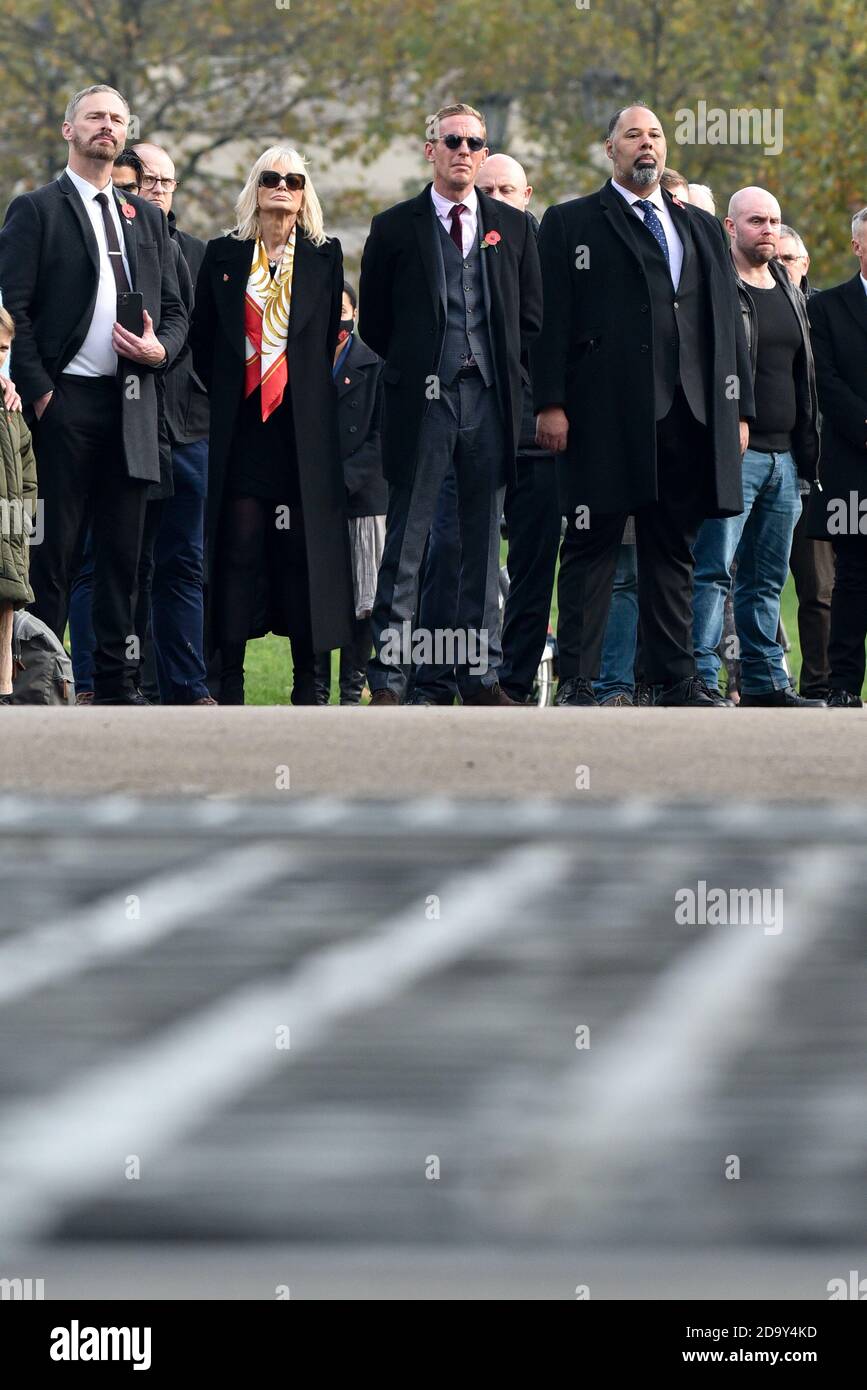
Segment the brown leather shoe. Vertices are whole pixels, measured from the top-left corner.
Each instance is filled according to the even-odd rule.
[[[206,696],[191,702],[194,706],[217,706],[218,702],[210,696]]]
[[[399,698],[395,692],[387,688],[374,690],[372,693],[369,707],[376,706],[396,706],[400,704]]]
[[[75,705],[92,705],[94,700],[94,692],[85,690],[77,693],[75,699]]]
[[[491,707],[518,707],[518,703],[509,697],[498,683],[492,686],[479,686],[473,694],[463,698],[463,705]]]

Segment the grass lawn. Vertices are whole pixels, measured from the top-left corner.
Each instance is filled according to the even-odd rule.
[[[248,643],[245,670],[246,703],[254,705],[288,704],[290,700],[292,664],[288,639],[271,635]],[[792,649],[789,655],[789,665],[796,683],[800,673],[801,659],[797,623],[797,601],[791,575],[782,596],[782,618]],[[332,703],[337,703],[337,654],[332,654]],[[552,623],[556,632],[556,587],[552,609]]]

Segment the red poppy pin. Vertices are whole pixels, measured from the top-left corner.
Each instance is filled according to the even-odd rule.
[[[492,230],[487,232],[482,242],[482,249],[488,247],[492,247],[496,248],[501,239],[501,235],[497,230]]]
[[[121,205],[121,213],[129,220],[133,220],[136,216],[136,210],[129,202],[123,202]]]

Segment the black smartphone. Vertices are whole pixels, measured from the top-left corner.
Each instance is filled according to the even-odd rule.
[[[123,328],[139,337],[143,335],[143,297],[142,292],[119,292],[117,296],[117,321]]]

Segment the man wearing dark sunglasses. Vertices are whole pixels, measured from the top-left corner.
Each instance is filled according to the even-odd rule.
[[[462,703],[492,706],[514,704],[499,687],[499,522],[506,480],[514,480],[522,407],[521,351],[541,327],[541,277],[533,232],[524,213],[475,189],[475,179],[487,155],[485,121],[476,109],[462,103],[441,108],[429,121],[424,156],[433,167],[433,181],[421,194],[374,217],[361,264],[359,329],[364,340],[384,361],[383,464],[390,486],[387,530],[372,623],[375,654],[367,671],[374,705],[400,704],[407,687],[407,667],[419,649],[439,665],[450,642]],[[455,632],[413,633],[419,568],[444,478],[455,469],[461,537],[458,621]]]

